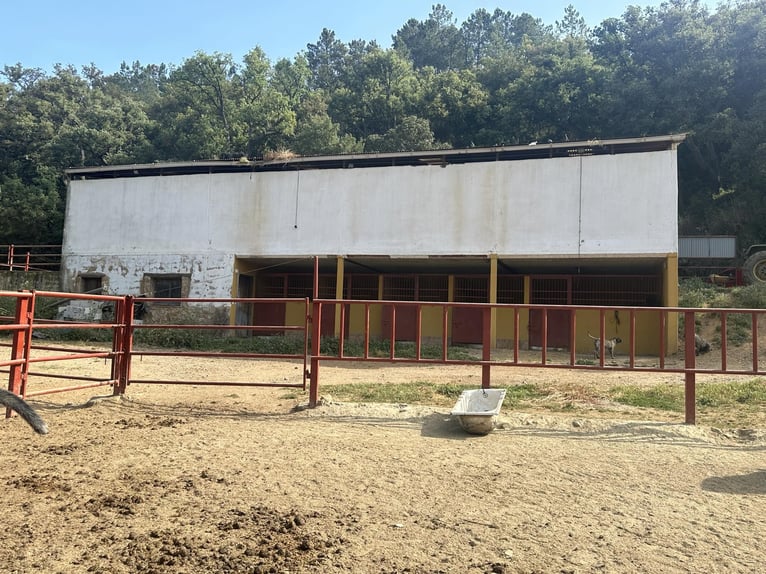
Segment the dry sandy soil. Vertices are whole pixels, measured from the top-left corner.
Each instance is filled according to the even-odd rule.
[[[107,389],[44,396],[31,401],[49,423],[50,434],[38,437],[17,417],[2,423],[3,447],[0,457],[4,541],[0,547],[3,572],[186,573],[211,572],[339,573],[682,572],[757,572],[763,570],[766,529],[766,440],[761,429],[720,430],[643,413],[603,409],[562,414],[503,411],[495,431],[485,436],[466,435],[445,407],[340,403],[327,396],[316,410],[307,409],[305,392],[275,388],[134,385],[124,398],[99,398]],[[270,361],[219,361],[147,357],[134,363],[134,378],[299,382],[303,365]],[[321,372],[324,385],[364,381],[437,380],[480,384],[480,368],[473,366],[436,369],[429,367],[354,368],[328,365]],[[566,386],[587,376],[589,384],[642,383],[635,375],[617,372],[588,374],[513,368],[498,372],[494,384],[516,384],[535,378]],[[61,363],[72,372],[107,371],[103,361],[91,359]],[[681,383],[680,375],[642,375],[643,381]]]

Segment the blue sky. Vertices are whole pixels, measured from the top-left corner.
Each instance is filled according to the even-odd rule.
[[[291,0],[202,2],[191,0],[134,0],[127,2],[80,0],[65,3],[58,0],[18,0],[4,3],[1,13],[4,23],[0,41],[0,66],[20,63],[26,67],[50,71],[55,63],[70,64],[78,68],[92,63],[105,72],[112,73],[118,70],[121,62],[162,63],[178,65],[197,51],[230,53],[239,61],[252,47],[260,46],[272,62],[284,57],[291,58],[317,40],[323,28],[334,30],[338,39],[347,43],[353,39],[376,40],[383,48],[391,46],[391,36],[410,18],[425,20],[436,2],[430,0],[326,1]],[[442,0],[442,4],[452,11],[459,25],[479,7],[492,11],[497,8],[517,14],[527,12],[549,24],[561,19],[566,5],[573,4],[591,27],[607,18],[621,16],[628,5],[657,6],[660,0],[561,0],[523,0],[486,2],[462,0]]]

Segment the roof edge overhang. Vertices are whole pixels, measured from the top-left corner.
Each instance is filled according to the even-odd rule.
[[[301,156],[272,159],[209,160],[89,167],[68,168],[64,173],[71,179],[103,179],[119,177],[131,177],[256,172],[291,171],[313,169],[343,169],[394,166],[442,166],[468,163],[608,155],[674,150],[686,139],[686,133],[659,136],[571,142],[532,143],[524,145],[385,153],[355,154],[324,156]]]

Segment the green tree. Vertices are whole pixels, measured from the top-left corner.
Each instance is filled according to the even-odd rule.
[[[483,143],[478,141],[478,134],[487,126],[489,94],[477,79],[475,73],[468,69],[438,73],[432,68],[421,69],[420,80],[422,87],[422,95],[418,109],[422,117],[428,120],[436,138],[455,147],[466,147]]]
[[[426,150],[448,147],[444,144],[436,142],[427,120],[414,116],[406,116],[395,126],[382,135],[375,134],[366,139],[365,152],[394,152]]]
[[[329,107],[331,117],[340,124],[342,131],[350,134],[359,139],[364,139],[373,134],[383,134],[397,125],[400,119],[414,112],[418,105],[420,94],[420,84],[410,62],[393,50],[382,50],[378,49],[365,54],[349,75],[347,84],[333,93]]]
[[[358,153],[363,151],[362,144],[353,137],[347,134],[341,134],[340,126],[332,120],[328,113],[326,104],[319,93],[315,92],[306,98],[301,104],[297,112],[297,125],[295,135],[290,146],[292,150],[301,155],[339,154],[344,153]]]
[[[342,72],[345,59],[348,49],[344,43],[336,39],[334,31],[324,28],[316,44],[307,44],[306,57],[311,74],[311,84],[313,88],[331,91],[339,87],[341,83]]]
[[[427,20],[421,22],[411,18],[397,33],[393,39],[393,47],[401,54],[410,59],[415,69],[429,66],[441,71],[463,66],[465,59],[460,31],[455,24],[455,20],[452,13],[443,4],[435,4]]]

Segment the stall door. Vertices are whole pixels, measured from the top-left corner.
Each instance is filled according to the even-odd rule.
[[[566,305],[571,303],[571,279],[567,277],[532,277],[530,281],[530,303],[544,305]],[[571,321],[571,313],[567,310],[559,310],[547,309],[547,348],[568,349],[570,344],[569,338]],[[531,309],[529,320],[529,346],[535,348],[541,348],[543,344],[543,311],[538,309]]]
[[[479,308],[468,308],[454,307],[452,311],[452,344],[482,344],[483,309]],[[487,277],[455,277],[454,292],[454,302],[485,303],[489,302],[489,281]]]
[[[382,336],[385,340],[390,338],[392,330],[392,323],[395,317],[394,338],[398,341],[413,341],[417,339],[417,307],[413,305],[405,305],[385,304],[382,310]],[[415,276],[383,276],[383,299],[389,301],[416,301],[416,287],[417,281]]]

